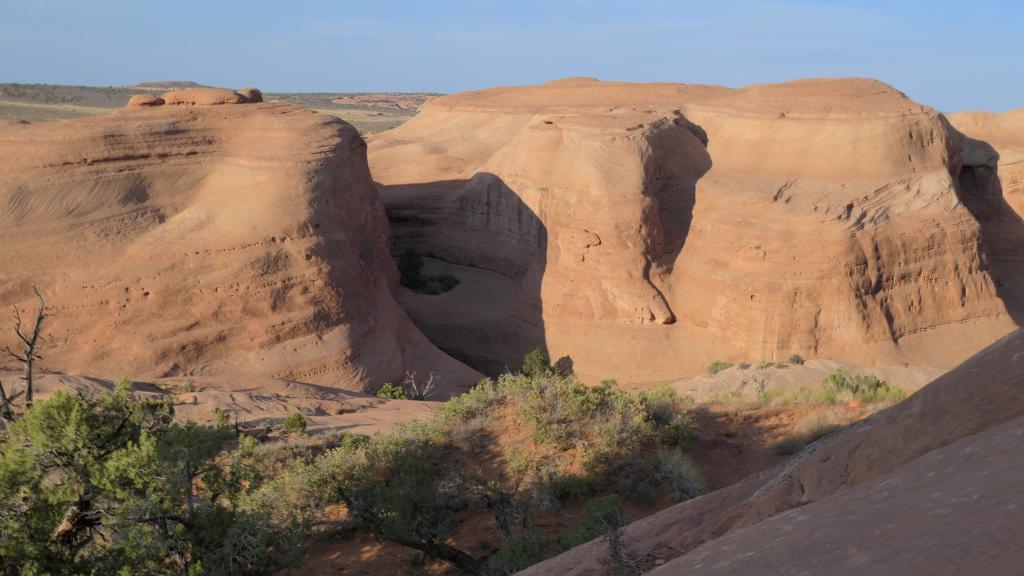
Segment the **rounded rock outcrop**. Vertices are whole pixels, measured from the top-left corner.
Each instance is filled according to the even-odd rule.
[[[146,107],[159,106],[165,104],[165,102],[163,98],[150,94],[138,94],[131,97],[127,105],[129,107]]]
[[[192,88],[194,89],[177,90],[165,93],[162,97],[167,105],[191,105],[202,106],[232,104],[239,104],[247,102],[246,97],[238,92],[232,90],[216,88]]]
[[[245,100],[246,103],[256,103],[263,102],[263,95],[261,90],[251,87],[240,89],[238,92]]]

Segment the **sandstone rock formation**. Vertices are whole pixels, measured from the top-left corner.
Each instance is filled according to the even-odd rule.
[[[238,93],[243,96],[243,97],[247,103],[257,103],[263,101],[263,94],[259,89],[250,87],[239,90]]]
[[[1015,574],[1024,560],[1024,536],[1018,528],[1024,520],[1024,496],[1019,487],[1024,478],[1024,333],[1017,330],[897,405],[815,443],[781,467],[716,492],[674,506],[626,527],[623,540],[638,554],[650,552],[668,562],[649,573],[654,575],[827,574]],[[565,576],[604,574],[605,544],[598,539],[522,572],[530,576],[552,575]]]
[[[164,98],[149,94],[138,94],[133,96],[132,96],[127,104],[128,107],[135,107],[158,106],[165,104]]]
[[[1024,108],[999,114],[978,111],[958,113],[950,115],[950,120],[956,128],[971,137],[991,144],[999,154],[998,168],[1005,198],[1018,214],[1024,216]]]
[[[410,249],[426,258],[428,274],[454,275],[461,283],[442,295],[402,292],[401,303],[433,342],[485,371],[516,365],[524,352],[540,344],[554,357],[569,355],[581,376],[647,382],[694,374],[716,359],[757,361],[784,358],[793,352],[869,364],[911,363],[949,367],[1017,326],[1007,294],[1022,293],[1020,255],[989,243],[987,223],[1007,216],[991,199],[999,194],[992,149],[959,134],[940,113],[911,101],[892,87],[872,80],[812,80],[737,89],[669,84],[631,84],[572,79],[529,88],[501,88],[432,99],[419,115],[397,129],[369,137],[371,169],[391,218],[395,255]],[[1000,236],[1024,239],[1021,225],[1002,226]]]
[[[981,161],[976,167],[963,173],[961,180],[967,188],[980,191],[964,199],[969,208],[984,221],[983,238],[996,284],[1005,288],[1001,295],[1011,310],[1024,310],[1024,290],[1013,288],[1021,285],[1024,269],[1021,263],[1021,230],[1024,225],[1024,123],[1024,109],[999,114],[980,112],[968,112],[950,115],[951,122],[968,136],[968,150]]]
[[[232,90],[216,88],[191,88],[164,93],[161,97],[167,105],[214,105],[247,103],[247,98],[238,92]]]
[[[38,285],[54,312],[45,329],[49,344],[43,368],[66,373],[139,378],[198,376],[238,379],[269,377],[358,390],[401,381],[407,369],[424,377],[434,370],[442,393],[463,389],[480,375],[434,348],[414,326],[393,298],[399,276],[387,248],[388,223],[367,169],[364,141],[343,121],[288,105],[202,106],[241,99],[237,93],[196,89],[165,94],[166,106],[128,108],[107,116],[34,125],[8,125],[0,133],[0,285],[0,308],[31,304],[31,285]],[[14,333],[0,322],[0,342],[8,344]]]

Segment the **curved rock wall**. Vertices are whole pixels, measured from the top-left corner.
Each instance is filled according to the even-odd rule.
[[[501,88],[434,99],[406,125],[370,138],[370,164],[395,229],[394,252],[412,249],[463,282],[439,297],[403,292],[400,300],[427,335],[442,348],[490,370],[501,364],[516,366],[523,350],[544,345],[553,357],[570,355],[579,373],[594,381],[610,377],[640,382],[667,379],[700,371],[712,360],[773,360],[797,353],[869,363],[909,362],[949,367],[1016,326],[1006,296],[1022,292],[1017,281],[992,273],[992,252],[1006,253],[988,239],[989,222],[1004,218],[1005,210],[980,208],[971,198],[998,195],[998,179],[966,185],[962,175],[994,171],[994,156],[985,154],[983,144],[963,137],[939,114],[882,83],[868,80],[814,80],[739,89],[663,84],[639,85],[572,79],[529,88]],[[494,234],[465,234],[460,209],[480,214],[488,205],[478,179],[500,183],[536,217],[547,239],[544,256],[535,255],[531,279],[481,277],[481,270],[507,259],[512,245]],[[529,326],[496,340],[463,337],[499,326]],[[504,314],[494,312],[489,293],[508,305]],[[1021,227],[1008,227],[1005,236],[1021,239]]]

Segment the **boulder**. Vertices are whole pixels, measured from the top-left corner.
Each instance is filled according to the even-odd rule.
[[[243,97],[247,103],[257,103],[263,101],[263,94],[258,88],[244,88],[238,91],[239,94],[243,96]]]
[[[216,88],[193,88],[191,89],[177,90],[165,93],[162,97],[167,105],[198,105],[203,106],[229,104],[238,104],[246,102],[246,98],[236,91]]]
[[[160,106],[166,103],[163,98],[149,94],[137,94],[131,97],[127,105],[129,107],[145,107]]]

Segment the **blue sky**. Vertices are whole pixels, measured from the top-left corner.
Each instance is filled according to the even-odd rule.
[[[984,0],[965,1],[659,0],[457,0],[451,1],[373,0],[0,0],[0,81],[108,85],[174,79],[236,87],[252,85],[275,91],[457,91],[499,85],[533,84],[565,76],[592,76],[604,79],[708,83],[732,86],[818,76],[869,76],[887,81],[917,100],[947,111],[975,108],[1002,110],[1024,106],[1024,2]]]

